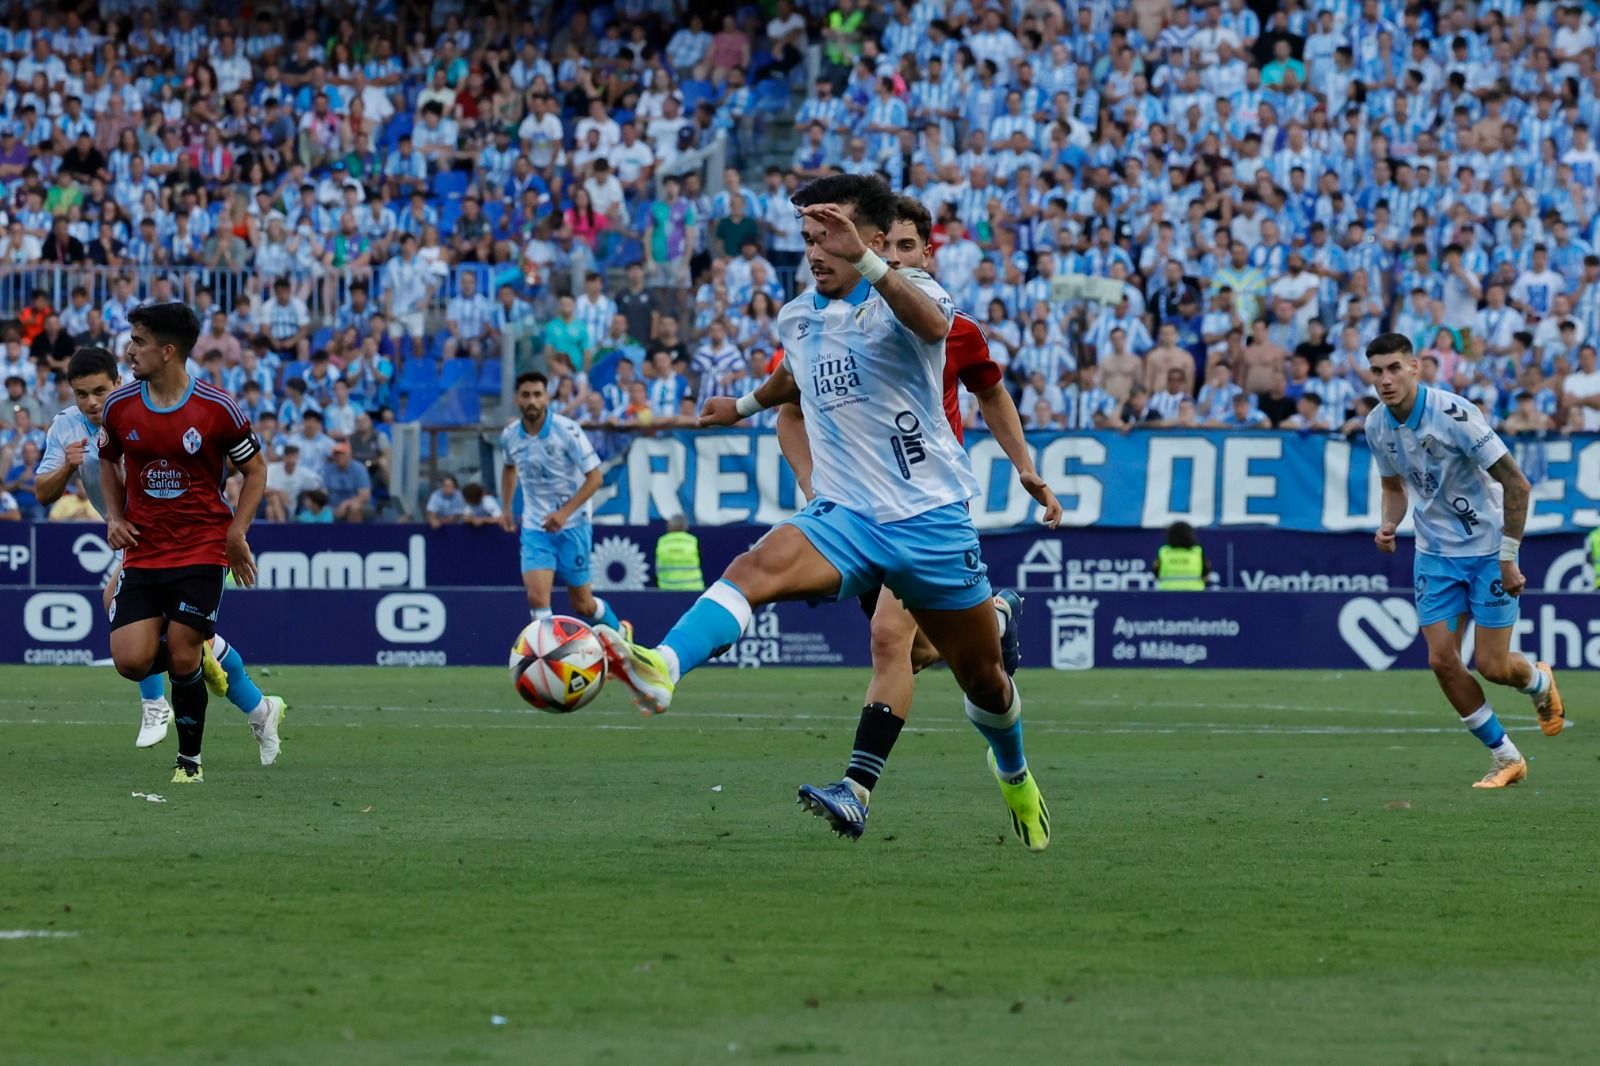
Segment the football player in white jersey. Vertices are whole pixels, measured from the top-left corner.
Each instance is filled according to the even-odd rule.
[[[98,513],[104,514],[97,445],[103,401],[118,385],[117,359],[104,348],[79,348],[68,362],[67,377],[76,404],[57,413],[47,432],[46,448],[36,474],[36,495],[42,505],[52,504],[62,496],[75,473],[80,473],[80,488]],[[260,749],[261,764],[271,766],[282,748],[278,728],[288,704],[281,697],[263,695],[250,677],[238,650],[218,634],[203,645],[202,666],[208,688],[219,697],[226,697],[245,714]],[[156,673],[139,682],[142,718],[135,746],[142,748],[156,746],[166,737],[173,713],[165,694],[163,675]],[[121,568],[122,552],[118,550],[104,586],[103,603],[108,612]]]
[[[1376,337],[1365,351],[1381,403],[1366,419],[1365,433],[1382,479],[1382,517],[1375,544],[1385,554],[1397,550],[1396,530],[1412,507],[1417,541],[1414,568],[1418,622],[1428,648],[1430,668],[1466,727],[1492,752],[1492,768],[1474,787],[1503,788],[1527,777],[1526,761],[1503,729],[1483,689],[1462,661],[1461,650],[1468,621],[1476,625],[1474,661],[1483,679],[1530,695],[1542,732],[1553,737],[1564,728],[1564,709],[1551,666],[1510,650],[1518,613],[1517,599],[1527,583],[1516,561],[1528,509],[1530,486],[1510,452],[1473,404],[1448,392],[1419,385],[1419,363],[1409,338],[1395,332]]]
[[[507,425],[499,440],[503,461],[501,484],[502,526],[507,532],[518,532],[518,517],[514,509],[514,494],[520,483],[522,494],[520,545],[521,571],[531,617],[536,621],[550,616],[553,580],[559,577],[566,589],[573,612],[592,624],[620,628],[621,624],[607,602],[594,596],[591,587],[592,524],[590,499],[601,486],[600,460],[578,423],[549,410],[548,381],[543,374],[531,370],[517,377],[515,398],[521,416]]]
[[[834,600],[852,598],[882,585],[899,597],[948,664],[965,697],[966,714],[990,744],[989,757],[1024,845],[1036,852],[1049,845],[1048,811],[1023,755],[1019,696],[1003,665],[992,593],[966,503],[976,492],[976,479],[943,411],[944,348],[954,311],[948,294],[922,270],[892,271],[879,254],[898,211],[888,185],[875,176],[837,175],[812,181],[792,198],[802,215],[802,231],[815,288],[791,301],[779,313],[777,328],[795,391],[782,400],[801,403],[813,462],[811,503],[736,559],[654,649],[637,646],[605,626],[598,629],[613,673],[629,685],[646,714],[666,711],[680,677],[738,639],[757,606],[784,599]],[[861,836],[870,792],[849,778],[800,798],[847,836]],[[762,403],[752,395],[738,400],[738,414],[747,417]]]

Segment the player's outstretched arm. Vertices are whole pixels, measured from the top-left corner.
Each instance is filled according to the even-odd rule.
[[[798,404],[800,400],[799,388],[786,363],[781,366],[752,393],[736,400],[731,397],[712,397],[707,399],[696,424],[701,428],[730,427],[757,411],[785,404]]]
[[[997,383],[978,393],[977,398],[985,423],[1018,473],[1021,485],[1044,508],[1039,521],[1050,528],[1058,528],[1063,514],[1061,505],[1053,492],[1035,469],[1026,441],[1019,414],[1009,393],[1002,384]]]
[[[800,208],[801,215],[821,223],[826,228],[818,241],[824,251],[853,263],[864,276],[868,276],[899,322],[925,343],[931,344],[946,338],[950,328],[950,317],[938,302],[898,272],[889,269],[882,259],[867,248],[853,222],[838,204],[817,204]]]
[[[264,454],[258,451],[236,468],[243,479],[233,521],[227,534],[226,551],[230,570],[239,586],[249,588],[254,586],[256,579],[255,562],[247,541],[248,532],[262,500],[267,480],[267,466]]]
[[[1517,554],[1525,526],[1531,491],[1531,486],[1511,453],[1508,452],[1488,468],[1488,474],[1502,486],[1504,514],[1501,545],[1499,551],[1502,585],[1508,594],[1518,597],[1526,586],[1526,580],[1518,565]]]

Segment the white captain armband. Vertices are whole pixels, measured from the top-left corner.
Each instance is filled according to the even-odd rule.
[[[255,433],[251,432],[247,437],[228,449],[228,457],[235,467],[240,467],[261,452],[259,440]]]

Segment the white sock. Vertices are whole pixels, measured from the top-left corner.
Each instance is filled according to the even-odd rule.
[[[655,649],[663,658],[667,666],[672,683],[676,684],[680,678],[681,669],[679,659],[675,650],[668,645],[662,644]]]
[[[1493,749],[1491,754],[1497,763],[1508,763],[1520,761],[1524,758],[1508,734],[1500,745]]]
[[[213,637],[211,641],[211,646],[214,658],[219,661],[226,656],[229,650],[229,643],[219,634]]]
[[[198,754],[192,757],[179,754],[177,757],[178,760],[185,761],[197,766],[202,763],[202,757]]]
[[[530,616],[533,621],[539,621],[552,616],[554,612],[549,608],[532,608],[530,611]]]
[[[273,709],[271,701],[264,696],[258,706],[247,714],[248,721],[253,724],[262,724],[267,721]]]
[[[1532,673],[1532,679],[1528,686],[1519,687],[1519,691],[1536,697],[1543,694],[1548,685],[1544,672],[1538,669],[1536,660],[1530,656],[1524,655]]]

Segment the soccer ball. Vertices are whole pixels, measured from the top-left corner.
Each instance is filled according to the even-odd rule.
[[[590,702],[600,691],[606,675],[606,661],[603,648],[590,627],[578,619],[556,615],[531,623],[519,634],[510,652],[509,669],[515,690],[532,706],[554,713],[570,713]]]

